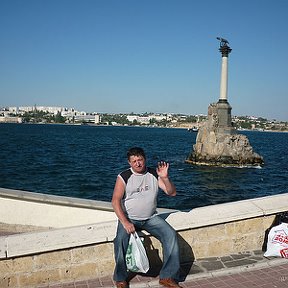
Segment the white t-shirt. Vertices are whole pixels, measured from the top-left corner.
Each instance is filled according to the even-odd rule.
[[[157,204],[158,186],[158,176],[156,170],[148,167],[145,173],[141,174],[135,173],[131,168],[124,171],[117,176],[121,178],[125,185],[125,194],[122,200],[122,207],[124,211],[130,219],[139,220],[144,220],[148,219],[156,213]]]

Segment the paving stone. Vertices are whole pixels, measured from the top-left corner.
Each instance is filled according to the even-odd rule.
[[[254,255],[261,255],[263,258],[263,251],[261,250],[255,250],[253,251]]]
[[[256,260],[257,262],[264,261],[264,258],[260,256],[253,256],[249,257],[249,259]]]
[[[193,264],[193,265],[190,270],[190,273],[188,273],[193,275],[205,272],[205,270],[203,268],[196,264]]]
[[[218,260],[219,261],[212,261],[202,262],[201,265],[203,267],[208,271],[212,271],[217,270],[224,268],[225,268],[225,267],[222,262]]]
[[[219,259],[218,257],[212,257],[208,258],[201,258],[197,259],[197,262],[208,261],[215,261]]]
[[[257,262],[256,260],[248,259],[241,259],[237,260],[229,262],[225,262],[225,266],[229,268],[241,266],[245,266],[253,264]]]
[[[231,261],[234,259],[230,256],[226,256],[224,257],[220,257],[221,261],[224,262]]]
[[[233,254],[230,256],[234,259],[241,259],[246,258],[252,255],[250,254]]]

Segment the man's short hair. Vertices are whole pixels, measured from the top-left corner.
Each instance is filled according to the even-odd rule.
[[[145,160],[146,158],[146,157],[145,153],[143,149],[139,147],[133,147],[129,149],[127,153],[127,156],[128,160],[129,160],[131,156],[142,156]]]

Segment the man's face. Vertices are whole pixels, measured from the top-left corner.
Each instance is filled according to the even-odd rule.
[[[142,173],[145,172],[146,168],[146,162],[144,157],[142,156],[130,156],[130,157],[128,161],[129,165],[130,165],[134,172],[138,173]]]

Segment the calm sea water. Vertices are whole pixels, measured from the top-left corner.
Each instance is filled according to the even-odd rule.
[[[278,194],[287,192],[288,175],[287,162],[288,133],[250,132],[240,132],[247,135],[254,150],[264,157],[265,163],[264,168],[235,168],[199,167],[184,163],[196,139],[196,133],[189,132],[185,129],[178,129],[127,127],[82,126],[18,124],[0,124],[0,187],[43,193],[83,198],[107,201],[111,200],[114,185],[117,174],[128,166],[126,158],[126,150],[132,146],[141,146],[146,150],[148,166],[155,166],[158,161],[163,159],[170,163],[170,175],[177,188],[178,192],[177,197],[168,197],[160,192],[158,206],[183,210],[208,205]]]

